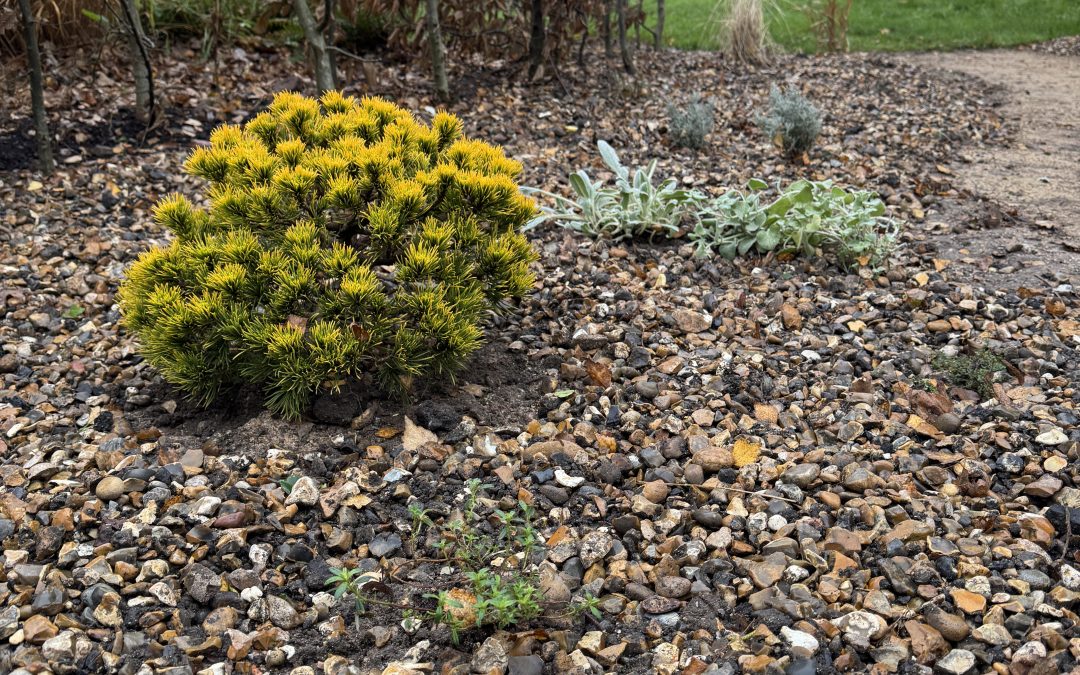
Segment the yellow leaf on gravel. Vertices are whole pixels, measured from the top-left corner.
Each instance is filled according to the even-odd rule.
[[[547,547],[552,547],[556,545],[567,537],[569,533],[569,529],[564,525],[559,527],[549,538],[546,543]]]
[[[914,414],[910,414],[905,424],[918,433],[936,439],[944,438],[942,432],[925,420]]]
[[[617,449],[617,443],[614,437],[608,435],[598,434],[596,440],[596,445],[601,449],[609,453],[614,453]]]
[[[452,616],[455,621],[464,626],[471,626],[475,624],[477,620],[477,599],[474,594],[465,589],[459,588],[453,588],[447,593],[449,600],[443,608]]]
[[[736,468],[741,468],[757,461],[761,452],[761,448],[760,444],[741,438],[736,440],[732,451]]]
[[[372,499],[366,495],[358,494],[350,497],[344,500],[343,504],[352,508],[361,509],[372,503]]]
[[[1048,298],[1045,299],[1044,304],[1046,311],[1054,317],[1061,317],[1066,315],[1067,311],[1066,305],[1060,300],[1056,298]]]
[[[754,403],[754,414],[756,419],[761,422],[776,424],[778,420],[778,412],[775,406],[765,403]]]
[[[1063,339],[1080,336],[1080,321],[1070,320],[1061,320],[1056,323],[1056,327],[1059,334]]]

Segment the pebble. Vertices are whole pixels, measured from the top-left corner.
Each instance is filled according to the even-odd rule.
[[[783,638],[791,647],[795,656],[800,657],[808,657],[813,655],[818,651],[820,644],[818,640],[811,634],[800,630],[794,630],[787,626],[783,626],[780,630]]]
[[[963,675],[971,670],[975,667],[976,659],[975,655],[971,652],[965,649],[954,649],[937,661],[936,668],[942,672],[952,675]]]
[[[555,469],[555,479],[557,483],[563,487],[571,489],[577,488],[585,482],[585,478],[580,476],[571,476],[561,469]]]
[[[286,506],[295,504],[307,506],[313,506],[319,501],[319,489],[313,478],[306,476],[301,476],[293,485],[285,501]]]
[[[95,488],[95,493],[97,497],[105,501],[115,501],[125,494],[125,484],[123,480],[115,476],[106,476],[100,480]]]
[[[658,578],[655,585],[656,591],[660,596],[667,598],[680,598],[686,596],[690,591],[692,583],[689,579],[675,576],[663,576]]]
[[[1059,428],[1055,427],[1042,433],[1041,433],[1035,438],[1036,442],[1046,446],[1056,446],[1068,442],[1068,436]]]
[[[833,623],[843,631],[845,637],[854,644],[864,646],[882,637],[888,629],[888,624],[883,618],[870,612],[862,611],[854,611],[833,620]]]
[[[803,464],[797,464],[785,470],[781,477],[783,481],[794,484],[801,488],[805,489],[811,486],[817,479],[821,472],[821,468],[818,464],[808,463]]]

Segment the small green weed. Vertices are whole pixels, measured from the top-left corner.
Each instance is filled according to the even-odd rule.
[[[1004,360],[986,347],[975,349],[968,353],[955,356],[948,356],[944,354],[936,354],[932,363],[952,385],[974,391],[983,399],[994,398],[993,385],[995,374],[1006,370],[1006,365]]]
[[[529,569],[530,561],[540,545],[540,538],[533,525],[534,509],[520,500],[514,510],[493,509],[492,519],[497,526],[497,533],[494,538],[484,533],[481,526],[484,520],[479,509],[486,486],[475,478],[465,483],[465,496],[461,517],[451,520],[442,531],[433,547],[447,562],[461,567],[471,586],[471,592],[463,589],[442,590],[425,596],[435,601],[436,607],[430,619],[449,628],[456,643],[462,630],[483,625],[493,625],[504,629],[540,615],[542,596],[537,575]]]
[[[914,385],[917,389],[931,393],[937,391],[937,387],[932,379],[928,378],[917,377],[914,381]]]
[[[598,620],[602,620],[602,614],[599,605],[600,601],[592,593],[586,592],[583,598],[570,606],[569,612],[572,617],[577,618],[587,614]]]
[[[339,601],[348,594],[353,600],[355,607],[354,619],[358,631],[360,627],[359,617],[366,612],[367,605],[371,602],[371,598],[365,593],[364,588],[367,584],[376,581],[374,576],[362,573],[355,569],[345,568],[331,568],[331,576],[325,581],[325,585],[333,588],[332,595]]]
[[[442,563],[459,569],[463,584],[423,595],[434,602],[434,609],[425,611],[372,598],[367,587],[376,582],[371,588],[385,587],[372,576],[341,568],[333,568],[326,584],[333,587],[335,598],[352,597],[359,616],[373,603],[401,609],[410,625],[416,626],[425,621],[446,626],[450,631],[452,640],[457,644],[463,631],[487,625],[505,629],[541,615],[543,598],[538,576],[530,563],[542,543],[533,523],[534,509],[522,501],[510,510],[492,509],[487,515],[483,507],[486,487],[480,480],[472,479],[466,482],[461,513],[439,528],[422,504],[415,502],[407,508],[411,523],[410,540],[415,544],[425,530],[432,531],[438,528],[436,535],[427,537]],[[487,526],[493,526],[496,531],[493,537]]]
[[[410,541],[415,542],[422,531],[424,527],[433,527],[434,523],[430,517],[428,512],[421,504],[414,502],[408,506],[408,511],[412,525],[410,533]]]

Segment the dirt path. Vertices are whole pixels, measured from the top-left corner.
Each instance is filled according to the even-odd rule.
[[[1032,281],[1035,276],[1047,281],[1080,280],[1080,58],[1019,50],[917,54],[909,57],[914,63],[977,77],[1001,88],[1003,117],[1018,128],[1010,147],[977,148],[958,158],[953,168],[966,189],[1000,203],[1005,213],[985,215],[966,225],[979,230],[994,228],[991,236],[970,231],[936,243],[944,249],[954,248],[953,254],[968,255],[972,265],[991,276],[983,282],[999,281],[1008,288]],[[1013,210],[1030,222],[1028,226],[1009,226],[1007,214]],[[970,215],[946,211],[946,218],[952,220]]]

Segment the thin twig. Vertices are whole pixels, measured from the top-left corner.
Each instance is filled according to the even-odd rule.
[[[335,45],[327,45],[327,49],[341,54],[352,59],[364,62],[381,63],[381,59],[374,57],[365,57],[346,50]]]
[[[916,610],[909,609],[905,611],[890,624],[887,629],[887,633],[894,631],[898,624],[902,621],[910,619],[917,615]],[[921,609],[936,605],[937,602],[944,598],[944,594],[939,594],[930,600],[922,604],[919,609]]]
[[[1066,535],[1060,560],[1064,561],[1068,553],[1072,537],[1071,524],[1071,506],[1064,506],[1066,523]]]
[[[566,96],[572,96],[562,77],[561,73],[555,60],[553,55],[549,55],[549,62],[551,65],[553,74],[556,81]]]

